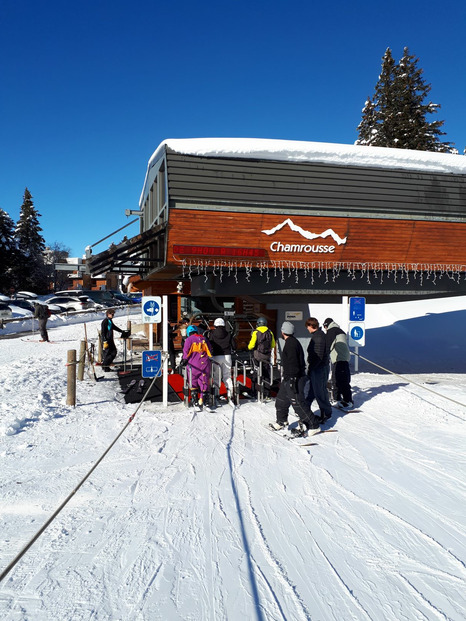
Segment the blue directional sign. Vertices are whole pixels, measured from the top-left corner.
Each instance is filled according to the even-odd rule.
[[[365,321],[365,297],[349,297],[349,321],[361,321],[361,322]]]
[[[350,323],[348,332],[349,338],[349,345],[353,347],[360,347],[365,345],[365,323]]]
[[[152,378],[161,374],[162,358],[162,352],[159,350],[155,351],[142,351],[142,378]]]
[[[142,299],[142,315],[144,323],[160,323],[162,318],[161,308],[162,306],[162,302],[160,296],[143,296]]]

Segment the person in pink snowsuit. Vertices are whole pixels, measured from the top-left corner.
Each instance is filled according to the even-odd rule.
[[[183,358],[187,363],[187,373],[188,381],[194,391],[199,391],[199,404],[203,403],[205,395],[208,389],[211,370],[211,354],[212,356],[211,346],[207,339],[199,333],[196,326],[190,325],[187,329],[187,336],[183,348]]]

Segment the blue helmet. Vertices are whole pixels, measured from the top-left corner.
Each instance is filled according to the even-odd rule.
[[[198,333],[198,329],[197,326],[193,325],[189,325],[187,328],[186,333],[188,337],[193,334]]]

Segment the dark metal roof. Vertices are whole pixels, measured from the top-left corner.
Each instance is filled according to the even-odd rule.
[[[113,245],[107,250],[91,257],[86,263],[92,276],[107,272],[111,272],[129,274],[139,274],[150,270],[153,266],[157,266],[163,264],[163,258],[158,251],[154,254],[155,242],[165,233],[166,225],[158,225],[134,237],[124,241],[117,245]]]

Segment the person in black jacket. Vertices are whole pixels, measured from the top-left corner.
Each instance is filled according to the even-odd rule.
[[[291,429],[292,435],[303,435],[302,424],[310,435],[320,432],[319,419],[314,416],[304,396],[304,390],[307,380],[305,373],[305,361],[303,348],[300,343],[294,336],[294,325],[286,320],[281,327],[282,336],[285,342],[281,357],[281,363],[283,376],[275,402],[276,412],[276,423],[272,423],[271,427],[276,430],[283,429],[288,423],[288,411],[291,404],[299,419],[299,429]]]
[[[101,322],[101,336],[103,347],[103,353],[102,370],[107,373],[111,370],[109,365],[113,362],[117,354],[117,349],[114,340],[114,332],[115,330],[123,334],[123,338],[129,336],[128,332],[122,330],[112,322],[115,312],[113,309],[107,310],[105,319]]]
[[[35,308],[34,317],[38,319],[39,328],[41,337],[40,342],[49,342],[48,333],[46,328],[48,319],[50,315],[50,312],[47,306],[39,303],[36,303]]]
[[[226,330],[225,322],[223,318],[217,318],[214,322],[214,329],[210,332],[208,337],[212,347],[213,360],[218,364],[213,364],[213,378],[218,396],[221,380],[225,384],[227,391],[228,399],[232,399],[233,395],[233,384],[231,375],[232,359],[232,351],[235,347],[235,343],[231,333]]]
[[[311,336],[307,351],[308,361],[309,391],[307,397],[307,402],[311,408],[314,398],[319,405],[321,422],[324,422],[330,418],[332,414],[332,408],[329,399],[327,387],[327,383],[329,375],[330,367],[329,347],[327,341],[326,336],[319,327],[319,323],[316,318],[312,317],[306,320],[306,326]]]

